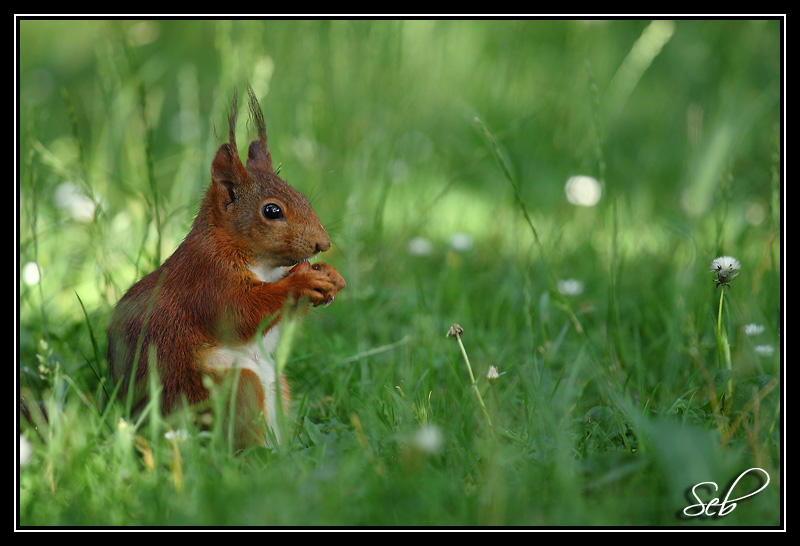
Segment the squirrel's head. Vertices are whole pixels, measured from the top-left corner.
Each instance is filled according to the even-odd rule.
[[[252,89],[248,86],[250,112],[258,132],[258,139],[250,143],[246,165],[239,158],[234,132],[237,112],[237,99],[235,91],[229,119],[229,142],[220,146],[211,165],[212,182],[204,203],[205,212],[210,226],[229,243],[248,255],[249,260],[270,268],[294,265],[330,248],[331,242],[307,198],[284,181],[274,172],[268,148],[263,114]]]

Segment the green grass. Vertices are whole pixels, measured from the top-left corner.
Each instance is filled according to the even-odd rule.
[[[18,470],[18,526],[82,526],[777,526],[782,524],[781,223],[780,23],[776,21],[677,21],[673,24],[630,20],[603,22],[555,21],[259,21],[23,21],[19,22],[18,371],[20,394],[47,407],[49,421],[18,425],[31,455]],[[186,235],[203,193],[234,86],[242,92],[249,81],[264,107],[272,156],[287,181],[308,195],[335,243],[324,258],[341,272],[348,284],[332,306],[308,313],[293,340],[286,371],[296,396],[287,424],[293,438],[279,449],[232,454],[218,428],[199,433],[184,413],[137,421],[115,401],[107,376],[105,327],[115,303],[132,283],[162,263]],[[699,490],[703,501],[722,496],[734,478],[753,466],[768,471],[770,484],[724,517],[683,518],[695,483],[714,481],[721,491]],[[731,367],[721,366],[718,337],[719,292],[708,267],[720,255],[736,256],[743,268],[724,298],[721,321]],[[591,175],[602,185],[602,199],[593,207],[574,206],[565,199],[564,184],[573,175]],[[457,341],[445,335],[452,324],[461,324],[474,385]],[[748,474],[731,495],[736,498],[759,487]],[[427,254],[409,253],[409,242],[420,236],[429,242]],[[568,278],[581,282],[578,294],[558,290]],[[253,137],[243,117],[237,133],[240,144]],[[470,236],[466,249],[451,245],[458,233]],[[502,374],[493,384],[485,378],[490,365]],[[757,335],[744,332],[749,323],[764,326]]]

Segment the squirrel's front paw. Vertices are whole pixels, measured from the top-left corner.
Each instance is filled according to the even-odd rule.
[[[333,301],[337,293],[346,286],[346,282],[334,267],[323,263],[316,263],[312,265],[304,260],[291,269],[287,278],[293,282],[293,291],[300,299],[307,297],[313,306],[328,305]]]
[[[332,303],[338,291],[346,287],[346,282],[334,267],[323,263],[316,263],[311,266],[312,270],[317,271],[324,275],[326,275],[328,279],[333,285],[333,289],[327,293],[326,297],[322,302],[326,307]]]

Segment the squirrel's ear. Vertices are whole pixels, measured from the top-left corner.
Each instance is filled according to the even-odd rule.
[[[256,126],[258,134],[258,140],[253,141],[249,147],[247,165],[248,169],[260,170],[268,172],[272,172],[272,166],[271,157],[267,147],[267,139],[265,122],[262,110],[254,93],[249,83],[247,89],[251,117]]]
[[[262,170],[269,172],[272,172],[272,167],[271,156],[267,148],[266,143],[260,140],[255,140],[250,144],[248,152],[247,169]]]
[[[236,199],[239,186],[247,179],[247,173],[242,165],[237,152],[229,143],[224,143],[218,150],[211,167],[211,171],[213,183],[217,186],[220,191],[222,204],[225,208],[229,207]]]

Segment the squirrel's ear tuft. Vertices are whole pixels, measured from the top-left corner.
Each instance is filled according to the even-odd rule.
[[[249,107],[252,119],[256,126],[259,140],[263,142],[265,148],[266,148],[267,140],[265,122],[263,112],[251,86],[248,84],[247,88]]]
[[[238,156],[236,141],[235,136],[235,127],[238,114],[238,92],[234,87],[231,109],[228,116],[229,132],[229,142],[232,146],[232,148]]]
[[[229,142],[220,146],[212,163],[211,170],[213,183],[221,190],[221,204],[225,208],[229,207],[236,200],[239,186],[247,179],[247,174],[234,147]]]
[[[272,172],[272,166],[271,157],[268,149],[265,122],[262,110],[254,93],[250,85],[248,85],[247,90],[249,106],[251,118],[256,127],[258,135],[258,140],[253,141],[250,145],[248,153],[247,167],[251,169],[263,170],[267,172]]]

